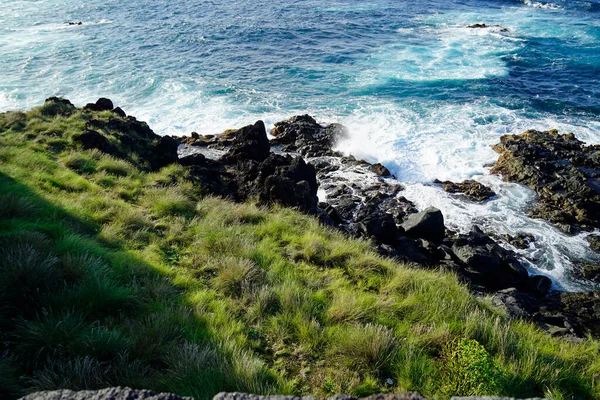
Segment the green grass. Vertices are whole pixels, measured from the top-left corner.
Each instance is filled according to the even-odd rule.
[[[186,170],[174,165],[150,173],[134,153],[122,160],[94,151],[81,150],[70,140],[84,129],[87,118],[108,119],[108,113],[84,114],[77,110],[62,118],[51,110],[35,109],[27,113],[0,113],[0,397],[13,398],[31,391],[62,388],[89,389],[118,385],[166,391],[208,399],[221,390],[325,396],[344,391],[360,397],[379,392],[418,391],[427,396],[444,398],[453,394],[495,394],[521,397],[600,398],[600,343],[590,338],[575,344],[550,337],[527,322],[511,321],[492,308],[487,299],[476,299],[451,273],[413,268],[378,256],[369,242],[353,240],[319,225],[316,219],[286,208],[262,208],[201,195],[202,189],[185,182]],[[467,379],[473,354],[484,372],[494,370],[494,386]],[[455,343],[474,343],[482,345],[457,349]]]

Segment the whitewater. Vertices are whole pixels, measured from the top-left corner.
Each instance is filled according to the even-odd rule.
[[[321,122],[339,122],[350,128],[350,138],[339,144],[339,150],[371,162],[383,162],[406,188],[402,194],[422,209],[432,205],[443,211],[448,227],[465,233],[475,224],[494,234],[532,234],[537,239],[527,250],[514,249],[532,272],[552,277],[556,287],[572,291],[590,288],[569,275],[576,258],[597,261],[583,235],[567,236],[543,221],[529,218],[525,212],[536,196],[531,190],[488,174],[497,157],[490,147],[504,134],[516,134],[528,129],[557,129],[564,133],[571,132],[590,145],[600,143],[600,0],[577,1],[457,0],[405,1],[243,0],[232,2],[185,0],[130,1],[0,0],[0,112],[40,105],[47,96],[64,96],[79,105],[107,96],[128,113],[148,122],[158,134],[186,135],[193,131],[210,134],[264,120],[267,126],[297,114],[312,114]],[[491,187],[499,196],[483,204],[473,204],[432,184],[435,179],[459,181],[473,178]],[[483,22],[491,28],[471,29],[466,26]]]

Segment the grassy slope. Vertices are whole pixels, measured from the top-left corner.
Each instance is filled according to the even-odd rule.
[[[600,397],[598,378],[600,373],[599,342],[588,340],[577,345],[553,339],[524,322],[511,322],[471,296],[452,274],[416,269],[377,256],[369,243],[349,239],[318,225],[317,220],[288,209],[264,209],[203,196],[201,190],[184,183],[185,170],[173,165],[155,173],[142,172],[133,157],[127,162],[93,151],[78,150],[70,138],[82,130],[88,116],[79,112],[68,118],[44,116],[43,107],[26,113],[0,113],[0,393],[13,397],[25,391],[66,387],[76,389],[123,385],[207,398],[221,390],[324,395],[340,392],[362,395],[383,391],[418,390],[427,396],[444,396],[460,387],[463,391],[488,392],[515,396]],[[473,338],[483,345],[502,374],[485,375],[497,385],[479,385],[469,368],[453,362],[446,348],[455,338]],[[108,118],[108,113],[96,113],[97,119]]]

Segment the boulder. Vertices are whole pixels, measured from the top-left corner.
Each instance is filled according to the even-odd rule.
[[[199,153],[194,153],[189,155],[185,156],[179,158],[179,164],[183,165],[184,166],[205,166],[206,164],[206,158],[203,154]]]
[[[236,162],[242,160],[248,160],[263,161],[270,155],[270,146],[269,141],[266,135],[266,130],[263,121],[257,121],[255,124],[244,127],[232,133],[235,137],[227,155],[223,159],[224,162]]]
[[[536,276],[531,276],[527,282],[527,290],[534,295],[538,297],[541,297],[546,295],[550,289],[552,285],[552,280],[546,276],[540,275],[534,275]]]
[[[415,238],[421,238],[429,240],[437,244],[441,244],[445,236],[444,218],[440,210],[434,207],[430,207],[419,213],[410,215],[409,215],[402,225],[407,236]]]
[[[112,110],[112,111],[119,116],[123,118],[125,118],[127,116],[125,112],[119,107],[117,107]]]
[[[81,134],[73,137],[73,141],[80,144],[84,149],[88,150],[92,149],[96,149],[108,154],[115,154],[117,150],[116,146],[110,142],[107,138],[98,132],[91,130],[86,130]]]
[[[67,117],[71,115],[77,108],[68,100],[63,98],[51,97],[46,99],[44,104],[41,109],[42,115],[49,116],[60,116]]]
[[[483,285],[489,289],[497,290],[512,287],[522,287],[527,284],[529,278],[527,270],[523,267],[512,252],[501,247],[492,239],[475,226],[472,231],[465,235],[460,235],[448,241],[457,260],[461,262],[465,269],[467,279],[478,285]]]
[[[373,172],[380,176],[385,177],[390,177],[391,173],[386,167],[379,163],[377,163],[370,166],[369,169]]]
[[[380,212],[372,214],[364,219],[362,222],[364,225],[367,234],[375,238],[377,242],[392,245],[397,242],[398,229],[397,228],[394,219],[390,214]]]
[[[100,98],[94,103],[90,103],[86,104],[83,108],[84,111],[98,111],[96,112],[105,111],[109,111],[113,110],[114,106],[112,101],[110,99],[104,98]]]
[[[163,136],[155,140],[149,150],[145,157],[151,166],[152,170],[157,170],[163,167],[178,162],[178,149],[179,145],[176,140],[168,136]]]
[[[532,304],[535,304],[535,300],[528,295],[513,288],[508,288],[498,291],[492,298],[492,304],[506,311],[507,315],[512,318],[522,318],[527,319],[531,318],[536,309]]]
[[[311,195],[311,191],[309,183],[305,181],[295,182],[291,179],[285,176],[279,175],[271,175],[265,180],[264,185],[260,192],[259,199],[262,204],[280,204],[284,206],[297,208],[305,212],[316,211],[316,198]]]

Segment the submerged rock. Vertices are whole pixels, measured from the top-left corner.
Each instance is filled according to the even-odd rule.
[[[497,25],[488,25],[484,23],[474,23],[476,24],[468,25],[467,28],[476,29],[496,28],[498,28],[500,32],[508,32],[508,29],[496,24]]]
[[[460,183],[456,183],[449,181],[443,181],[435,180],[435,183],[444,185],[443,186],[444,191],[451,193],[462,193],[469,199],[473,201],[480,202],[487,200],[497,195],[494,191],[488,187],[474,180],[466,180]]]

